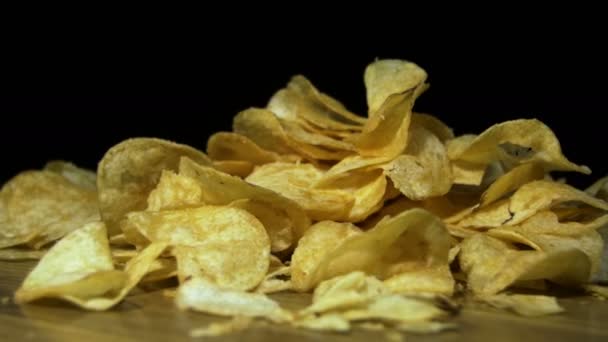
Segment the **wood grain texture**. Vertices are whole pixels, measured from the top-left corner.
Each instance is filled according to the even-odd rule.
[[[193,312],[183,312],[174,307],[171,299],[162,295],[161,291],[146,292],[141,291],[130,296],[114,309],[104,312],[87,312],[59,302],[43,302],[18,306],[11,301],[0,305],[0,341],[145,341],[160,341],[202,340],[189,338],[189,331],[223,319],[217,317]],[[546,340],[555,342],[579,340],[590,341],[608,341],[608,307],[608,302],[589,297],[574,297],[560,299],[560,303],[568,310],[564,313],[540,318],[526,318],[503,312],[467,306],[453,321],[460,327],[456,330],[430,335],[407,335],[403,341],[533,341]],[[257,322],[254,328],[214,339],[218,341],[308,341],[312,340],[343,341],[359,341],[384,340],[383,333],[357,330],[347,334],[335,334],[319,333]],[[10,297],[35,262],[0,262],[0,298]],[[288,309],[302,307],[310,301],[310,295],[283,293],[272,296]]]

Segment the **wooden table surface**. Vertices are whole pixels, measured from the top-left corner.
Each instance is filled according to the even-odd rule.
[[[0,341],[147,341],[161,341],[202,340],[203,338],[189,338],[189,331],[221,319],[200,313],[179,311],[173,304],[171,299],[163,296],[160,291],[142,293],[131,295],[120,305],[106,312],[86,312],[66,304],[54,303],[40,303],[18,306],[8,300],[35,262],[0,262],[0,299],[5,299],[0,302]],[[489,309],[465,308],[453,321],[459,325],[457,330],[428,335],[405,334],[403,341],[535,341],[546,340],[555,342],[564,341],[608,341],[608,302],[589,297],[575,296],[559,300],[568,312],[540,318],[527,318],[504,312]],[[298,341],[302,340],[327,341],[380,341],[386,339],[382,333],[362,330],[356,330],[348,334],[320,333],[269,324],[256,324],[253,328],[214,339],[218,341]],[[304,306],[310,299],[307,295],[284,293],[272,296],[288,309]]]

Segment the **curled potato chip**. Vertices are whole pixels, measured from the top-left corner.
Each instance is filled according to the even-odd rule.
[[[304,76],[298,75],[291,79],[287,87],[274,94],[268,105],[268,109],[272,111],[282,118],[291,119],[300,118],[309,122],[313,125],[332,130],[361,130],[361,124],[366,120],[350,112],[340,103],[327,95],[320,93]]]
[[[577,248],[558,249],[547,252],[526,250],[518,250],[508,243],[484,234],[476,234],[463,240],[459,257],[460,267],[467,275],[468,287],[476,294],[489,295],[498,293],[518,281],[545,279],[567,286],[579,285],[588,281],[591,269],[591,262],[586,254]]]
[[[328,253],[335,249],[349,237],[362,233],[356,226],[348,223],[342,223],[330,221],[322,221],[313,225],[299,241],[291,259],[292,275],[292,281],[294,289],[298,291],[307,291],[314,286],[313,279],[315,271],[323,261]]]
[[[44,167],[44,170],[52,171],[61,175],[68,180],[79,187],[90,190],[95,191],[96,189],[96,173],[90,170],[84,169],[77,166],[72,163],[63,161],[56,160],[48,162]]]
[[[271,251],[276,252],[282,251],[288,249],[292,244],[294,240],[294,223],[291,219],[285,212],[266,203],[258,200],[248,199],[241,199],[230,203],[230,206],[243,209],[252,214],[263,224],[269,236],[271,243]]]
[[[80,228],[83,224],[100,219],[97,203],[97,192],[87,184],[82,186],[79,181],[66,178],[60,172],[44,171],[25,171],[14,177],[5,184],[0,191],[0,248],[10,247],[27,243],[37,249],[64,236],[68,233]],[[83,172],[74,170],[74,173]]]
[[[608,176],[604,176],[606,177],[601,178],[595,182],[584,191],[592,196],[602,199],[606,201],[608,200]]]
[[[254,169],[254,165],[248,161],[236,160],[223,160],[221,161],[214,161],[212,164],[213,167],[225,173],[243,178],[247,177]]]
[[[426,72],[416,64],[411,62],[399,60],[384,59],[376,61],[368,65],[364,74],[364,79],[366,90],[367,100],[369,111],[367,116],[373,117],[380,109],[389,97],[395,94],[403,93],[416,88],[426,80],[427,76]]]
[[[155,211],[193,207],[196,207],[204,204],[202,197],[202,189],[200,183],[194,179],[186,176],[181,175],[169,170],[163,170],[157,185],[149,194],[147,200],[147,211]]]
[[[293,223],[295,239],[301,237],[310,225],[310,219],[300,207],[300,206],[291,200],[273,191],[248,183],[241,179],[198,164],[187,158],[183,158],[180,163],[179,170],[180,175],[186,176],[196,180],[201,185],[202,193],[202,202],[214,205],[227,205],[237,200],[248,199],[266,204],[275,209],[281,211],[282,215],[288,216]]]
[[[205,165],[211,165],[209,158],[203,153],[191,147],[164,140],[151,138],[135,138],[126,140],[114,146],[105,154],[98,167],[98,176],[97,183],[99,191],[99,205],[102,218],[107,225],[110,235],[120,234],[119,222],[129,212],[146,209],[148,193],[153,190],[157,184],[163,170],[170,170],[177,171],[181,156],[187,156],[197,163]]]
[[[514,168],[505,174],[501,176],[494,182],[490,186],[481,196],[479,207],[482,207],[491,203],[492,203],[529,182],[542,179],[544,176],[544,171],[541,166],[535,163],[529,163],[520,165]]]
[[[489,230],[487,234],[494,237],[527,245],[537,250],[548,252],[564,249],[576,248],[582,251],[588,256],[591,263],[591,274],[595,274],[599,269],[601,257],[604,245],[603,241],[600,235],[594,230],[579,231],[576,235],[571,232],[566,235],[555,235],[555,231],[566,230],[558,223],[550,228],[554,231],[549,233],[534,229],[542,218],[535,218],[534,222],[527,224],[525,222],[518,226],[510,226]],[[541,224],[540,228],[547,225]]]
[[[322,177],[323,171],[310,164],[270,163],[258,167],[246,179],[247,182],[276,192],[292,200],[300,205],[312,219],[318,220],[331,219],[340,219],[348,216],[355,202],[355,198],[350,194],[346,192],[327,189],[311,188]]]
[[[543,123],[535,119],[522,119],[509,121],[494,125],[472,140],[467,140],[467,144],[463,144],[463,148],[451,149],[450,160],[460,160],[476,164],[486,165],[493,161],[500,160],[517,164],[535,161],[541,163],[546,170],[575,171],[587,174],[591,172],[589,168],[572,163],[563,156],[559,142],[553,132]]]
[[[524,316],[533,317],[563,312],[564,310],[558,303],[555,297],[539,295],[525,295],[515,294],[511,295],[505,294],[497,294],[499,295],[483,296],[477,298],[477,299],[499,309],[509,309],[520,315]]]
[[[207,146],[207,152],[210,158],[217,161],[247,161],[254,165],[260,165],[276,161],[297,161],[298,157],[294,155],[282,155],[265,149],[259,146],[253,141],[243,135],[230,132],[219,132],[214,134],[208,139]]]
[[[175,300],[177,306],[181,309],[190,309],[225,316],[231,316],[262,317],[274,322],[287,322],[292,320],[292,316],[290,312],[281,308],[278,303],[267,297],[266,295],[258,293],[250,293],[226,289],[220,287],[202,278],[194,277],[181,285],[178,290]]]
[[[435,116],[429,114],[419,113],[412,113],[411,125],[424,128],[436,136],[441,142],[445,144],[448,140],[454,139],[454,134],[451,128]]]
[[[270,243],[264,227],[255,217],[244,210],[230,207],[204,206],[203,207],[155,212],[136,212],[128,214],[126,225],[136,230],[152,242],[163,242],[175,247],[174,252],[178,262],[178,271],[182,280],[192,276],[205,276],[221,287],[239,289],[250,289],[258,285],[268,270]]]
[[[515,225],[522,222],[537,213],[559,204],[573,202],[578,202],[604,211],[608,210],[608,203],[590,196],[584,192],[576,189],[568,185],[559,183],[542,180],[528,182],[522,186],[509,198],[497,201],[475,211],[458,222],[460,226],[473,228],[496,227],[504,225]]]
[[[448,158],[444,147],[440,140],[431,132],[420,126],[411,125],[409,135],[409,142],[403,155],[397,157],[387,165],[383,167],[386,174],[392,181],[395,186],[407,197],[414,200],[419,200],[444,195],[449,191],[452,185],[452,175]]]
[[[416,271],[422,268],[432,268],[447,265],[451,239],[445,228],[438,218],[422,209],[412,209],[391,218],[386,218],[378,223],[375,227],[364,233],[349,238],[325,256],[314,272],[312,283],[315,284],[335,276],[355,271],[363,271],[380,279],[386,279],[401,273]]]
[[[112,259],[107,238],[105,225],[100,222],[92,222],[72,232],[52,247],[25,279],[23,283],[15,294],[16,301],[20,303],[28,302],[45,297],[63,298],[69,300],[73,298],[85,300],[94,297],[101,296],[109,292],[119,290],[124,285],[126,278],[122,272],[114,270]]]

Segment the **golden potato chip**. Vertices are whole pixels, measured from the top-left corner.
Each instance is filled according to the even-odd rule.
[[[330,313],[319,316],[313,315],[306,316],[297,320],[293,324],[294,326],[304,328],[311,330],[321,331],[346,332],[350,330],[351,326],[348,320],[338,313]]]
[[[436,136],[441,142],[445,144],[448,140],[454,139],[454,134],[451,128],[435,116],[429,114],[419,113],[412,113],[411,125],[425,128],[427,130]]]
[[[337,180],[341,178],[348,177],[352,171],[359,171],[363,169],[373,168],[381,164],[383,164],[393,159],[392,158],[382,157],[365,157],[356,155],[346,157],[334,165],[328,170],[323,175],[316,183],[314,187],[321,187],[329,185]]]
[[[608,176],[604,176],[606,177],[601,178],[598,180],[593,184],[584,191],[592,196],[608,201]]]
[[[338,160],[352,153],[347,151],[336,151],[293,140],[287,134],[283,128],[278,118],[270,110],[255,108],[250,108],[238,114],[233,121],[233,130],[237,133],[247,137],[264,149],[282,154],[299,154],[309,159],[316,160]]]
[[[290,145],[289,139],[286,135],[280,123],[273,112],[265,109],[255,108],[250,108],[237,114],[233,120],[233,131],[248,138],[261,148],[281,154],[294,154],[295,152]]]
[[[282,155],[265,149],[259,146],[253,141],[243,135],[230,132],[219,132],[212,135],[207,142],[207,152],[210,158],[216,161],[235,161],[233,160],[247,161],[254,165],[261,165],[272,162],[279,161],[298,161],[297,155]]]
[[[452,185],[452,177],[449,160],[448,160],[444,146],[441,142],[434,134],[422,127],[412,125],[410,128],[408,145],[403,155],[398,156],[394,160],[383,167],[386,174],[392,181],[397,188],[407,197],[414,200],[419,200],[444,195],[449,191]]]
[[[277,252],[285,250],[292,246],[294,239],[294,223],[288,215],[283,211],[270,205],[266,202],[262,202],[258,200],[248,199],[241,199],[230,203],[230,206],[243,209],[252,214],[263,224],[270,239],[272,252]]]
[[[464,148],[451,151],[450,160],[460,160],[472,163],[486,165],[493,161],[501,160],[515,165],[535,161],[541,163],[546,171],[556,170],[565,171],[575,171],[587,174],[591,171],[585,166],[579,166],[569,161],[563,156],[559,142],[553,132],[543,123],[535,119],[519,119],[505,122],[492,126],[471,141]]]
[[[323,171],[310,164],[270,163],[258,167],[246,179],[247,182],[276,192],[292,200],[297,203],[304,209],[308,216],[315,220],[335,219],[337,220],[347,216],[355,202],[355,198],[351,194],[341,191],[312,188],[312,186],[322,177]]]
[[[579,202],[604,211],[608,211],[608,203],[590,196],[584,192],[565,184],[540,180],[528,183],[524,185],[517,191],[513,195],[510,200],[510,211],[513,212],[513,219],[509,221],[509,225],[513,225],[521,222],[539,211],[561,203],[570,202]]]
[[[208,313],[225,316],[230,316],[261,317],[277,323],[292,321],[292,316],[290,312],[283,309],[274,301],[263,294],[257,293],[250,293],[222,288],[202,278],[194,277],[181,284],[177,292],[175,302],[180,309],[191,309]]]
[[[61,298],[71,301],[70,298],[85,300],[93,297],[97,297],[122,288],[126,280],[126,275],[114,269],[105,226],[102,222],[92,222],[70,233],[63,239],[53,246],[26,278],[15,294],[16,301],[20,303],[28,302],[44,297],[52,297]]]
[[[176,209],[200,206],[204,204],[202,197],[202,189],[200,184],[196,180],[186,176],[181,175],[169,170],[163,170],[156,186],[149,194],[147,200],[147,211],[156,211],[172,209]]]
[[[210,159],[203,153],[188,146],[175,143],[164,140],[151,138],[136,138],[126,140],[113,147],[105,154],[98,167],[98,178],[97,183],[99,191],[99,203],[101,215],[108,228],[110,235],[120,234],[119,222],[129,212],[146,209],[148,195],[156,186],[163,170],[177,171],[181,156],[187,156],[197,163],[205,165],[211,165]]]
[[[471,185],[476,186],[481,184],[483,180],[487,166],[482,164],[474,164],[459,160],[451,160],[451,169],[453,176],[453,184]]]
[[[313,277],[316,270],[330,252],[335,249],[352,236],[362,233],[356,226],[348,223],[342,223],[330,221],[322,221],[313,225],[299,241],[291,259],[292,281],[294,289],[298,291],[307,291],[314,286]]]
[[[290,218],[293,224],[295,238],[301,237],[310,225],[310,220],[298,204],[275,192],[246,182],[240,178],[231,176],[208,167],[202,166],[185,157],[180,163],[180,174],[197,180],[201,186],[203,202],[214,205],[227,205],[237,200],[248,199],[266,204],[271,207],[280,211]]]
[[[275,113],[281,118],[290,119],[301,118],[319,127],[334,130],[361,130],[361,124],[365,122],[365,119],[350,112],[340,103],[328,96],[319,92],[304,76],[298,75],[292,78],[286,88],[283,89],[274,94],[267,107],[271,111]]]
[[[236,160],[222,160],[220,161],[213,161],[212,166],[217,169],[225,173],[243,178],[247,177],[254,169],[254,165],[248,161]]]
[[[417,295],[425,294],[434,295],[442,295],[451,296],[454,291],[454,279],[449,268],[449,263],[451,263],[451,259],[444,265],[428,267],[401,273],[393,276],[384,281],[387,288],[393,293]]]
[[[260,293],[273,293],[292,289],[293,288],[291,280],[291,266],[282,266],[273,270],[271,266],[269,269],[268,273],[262,281],[256,288],[253,292]]]
[[[544,171],[540,165],[533,163],[519,165],[505,174],[501,176],[494,182],[490,186],[481,196],[479,207],[482,207],[491,203],[492,203],[529,182],[542,179],[544,176]]]
[[[291,121],[279,118],[278,119],[289,138],[299,143],[317,146],[331,150],[336,150],[353,151],[355,147],[351,144],[334,138],[321,133],[313,132],[308,131],[299,124]]]
[[[192,329],[189,333],[190,337],[194,338],[216,336],[220,336],[244,330],[250,327],[254,320],[250,317],[238,316],[234,316],[231,320],[222,322],[213,322],[205,327]]]
[[[321,187],[316,185],[315,189],[321,189],[334,190],[351,194],[354,198],[354,202],[348,213],[342,217],[334,218],[340,221],[358,222],[363,220],[376,211],[382,206],[385,196],[385,192],[387,188],[387,180],[381,170],[365,171],[353,172],[346,177],[339,178],[329,185]]]
[[[599,269],[600,261],[604,244],[600,235],[595,230],[589,230],[585,232],[581,232],[577,235],[571,235],[567,236],[561,235],[554,235],[553,233],[545,234],[538,232],[534,232],[531,228],[521,230],[518,226],[511,226],[509,227],[499,228],[488,231],[488,235],[508,241],[512,241],[524,244],[541,251],[550,252],[558,250],[575,248],[585,253],[589,258],[591,265],[591,275],[595,274]]]
[[[44,170],[51,171],[59,174],[74,184],[82,188],[87,189],[94,191],[96,190],[96,173],[93,171],[81,168],[77,166],[72,163],[63,161],[56,160],[48,162],[44,167]]]
[[[366,89],[367,101],[369,110],[368,115],[371,118],[378,112],[390,96],[394,94],[400,94],[419,87],[427,78],[427,72],[414,63],[400,60],[383,59],[385,60],[378,60],[368,65],[364,74],[364,80]]]
[[[483,296],[476,298],[479,300],[499,309],[508,309],[520,315],[525,316],[532,317],[558,313],[565,311],[558,303],[555,297],[545,296],[541,295],[499,294],[500,295]]]
[[[547,252],[528,250],[518,250],[508,243],[484,234],[476,234],[463,240],[459,257],[460,267],[467,275],[468,286],[475,294],[488,295],[495,294],[503,290],[517,281],[528,280],[546,279],[564,285],[572,286],[584,283],[590,278],[591,262],[588,256],[577,248],[558,249]]]
[[[422,209],[412,209],[394,217],[382,220],[375,227],[368,231],[348,239],[329,253],[325,255],[322,261],[314,272],[312,284],[343,274],[359,270],[382,279],[386,279],[401,273],[416,271],[422,268],[433,268],[447,265],[451,239],[447,231],[439,219]]]
[[[45,245],[62,237],[68,233],[79,228],[84,224],[99,219],[99,213],[97,203],[97,192],[89,187],[84,187],[56,172],[46,171],[25,171],[14,177],[5,184],[0,191],[0,248],[10,247],[27,243],[34,248],[38,249]]]
[[[152,242],[163,242],[174,247],[173,252],[178,262],[178,272],[181,280],[194,276],[205,276],[221,287],[239,289],[251,289],[259,284],[267,272],[269,263],[270,243],[264,227],[255,217],[244,210],[236,208],[213,206],[203,206],[203,207],[155,212],[135,212],[128,214],[126,224],[136,230]]]

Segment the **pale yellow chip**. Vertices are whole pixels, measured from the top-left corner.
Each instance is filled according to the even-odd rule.
[[[254,165],[260,165],[276,161],[298,161],[297,155],[282,155],[263,148],[259,146],[253,141],[245,136],[240,134],[229,132],[219,132],[212,135],[207,142],[207,152],[210,158],[217,161],[235,161],[233,160],[247,161]]]
[[[204,204],[202,197],[203,191],[199,182],[194,179],[174,172],[169,170],[163,170],[157,185],[149,194],[147,200],[147,211],[155,211],[196,207]]]
[[[245,179],[249,183],[274,191],[299,204],[312,219],[317,220],[321,220],[332,219],[336,220],[347,217],[355,202],[355,198],[349,193],[341,191],[311,188],[323,176],[323,171],[310,164],[270,163],[258,167]]]
[[[543,179],[545,173],[541,166],[535,163],[530,163],[517,166],[500,177],[490,185],[490,186],[481,196],[479,207],[482,207],[494,202],[527,183],[536,180]]]
[[[230,203],[230,206],[243,209],[252,214],[263,224],[270,239],[272,252],[279,252],[287,249],[291,247],[294,241],[294,223],[288,215],[284,211],[270,205],[266,202],[252,199],[241,199]]]
[[[350,112],[340,103],[334,99],[326,95],[319,92],[305,77],[299,75],[292,78],[286,88],[283,89],[274,94],[268,105],[268,109],[272,111],[282,118],[293,120],[296,118],[300,118],[322,128],[334,130],[361,130],[361,124],[366,120]]]
[[[46,254],[47,250],[41,249],[43,250],[33,250],[22,248],[17,247],[15,248],[8,248],[0,249],[0,260],[38,260],[42,258]]]
[[[365,233],[354,236],[346,240],[335,249],[327,254],[314,272],[312,283],[315,284],[335,276],[355,271],[363,271],[380,279],[386,279],[402,273],[417,271],[423,268],[433,268],[447,265],[451,239],[447,231],[439,219],[422,209],[412,209],[394,217],[382,220],[373,228]]]
[[[482,234],[476,234],[462,241],[459,256],[460,267],[467,275],[467,285],[475,294],[486,295],[496,294],[518,281],[545,279],[564,285],[573,286],[587,282],[590,276],[591,268],[591,262],[586,254],[577,248],[570,248],[554,250],[548,252],[529,250],[519,250],[507,242]]]
[[[310,225],[310,219],[298,204],[287,198],[273,191],[248,183],[240,178],[231,176],[208,167],[202,166],[185,157],[180,163],[179,171],[180,175],[186,176],[195,180],[200,184],[202,197],[202,202],[215,205],[227,205],[237,200],[248,199],[265,204],[281,212],[281,215],[289,217],[292,222],[294,229],[293,236],[297,239],[303,235]]]
[[[379,60],[369,64],[365,70],[364,77],[368,107],[369,108],[368,115],[370,118],[376,115],[387,100],[390,97],[394,94],[400,94],[419,87],[427,78],[427,72],[414,63],[406,61],[386,59],[384,60]]]
[[[239,289],[251,289],[259,284],[267,272],[269,263],[270,242],[263,225],[252,215],[243,209],[215,206],[202,206],[204,207],[176,210],[167,210],[156,212],[136,212],[128,214],[125,230],[135,230],[153,242],[163,242],[174,247],[173,252],[178,262],[178,272],[181,280],[194,276],[206,276],[221,287]]]
[[[563,156],[559,142],[553,132],[543,123],[535,119],[522,119],[509,121],[494,125],[472,140],[468,140],[465,148],[453,149],[449,159],[459,160],[476,164],[485,165],[498,160],[514,165],[535,161],[541,163],[546,171],[556,170],[563,171],[575,171],[587,174],[591,171],[585,166],[580,166],[571,162]]]
[[[450,166],[443,143],[432,133],[421,126],[410,125],[409,141],[406,149],[403,155],[398,156],[394,160],[383,167],[385,174],[390,178],[397,189],[398,189],[407,197],[414,200],[420,200],[432,197],[442,196],[448,192],[452,186],[453,178]]]
[[[559,313],[565,310],[560,306],[555,297],[539,295],[525,295],[515,294],[511,295],[507,294],[498,294],[500,295],[482,296],[478,297],[477,299],[499,309],[507,309],[523,316],[533,317]]]
[[[126,277],[121,271],[115,271],[109,247],[105,225],[100,222],[92,222],[72,232],[52,247],[25,279],[15,296],[17,302],[22,303],[45,297],[68,298],[72,297],[85,300],[92,297],[101,296],[110,292],[119,290],[125,283]]]
[[[350,237],[361,234],[360,230],[352,224],[329,221],[322,221],[313,225],[299,241],[297,246],[291,259],[292,277],[293,288],[298,291],[308,291],[314,286],[313,277],[316,270],[330,252],[339,246]]]
[[[421,113],[412,113],[411,126],[416,126],[423,127],[427,130],[434,134],[441,142],[445,144],[448,140],[454,139],[454,134],[451,128],[439,119],[433,115]]]
[[[98,178],[97,183],[99,191],[99,204],[102,217],[108,228],[110,235],[120,234],[119,223],[126,214],[133,211],[146,209],[148,195],[156,186],[163,170],[170,170],[177,171],[181,156],[185,156],[200,164],[211,165],[210,159],[202,152],[188,146],[175,143],[164,140],[151,138],[136,138],[126,140],[114,146],[105,154],[98,167]]]
[[[287,322],[292,320],[292,316],[290,312],[281,308],[278,303],[267,297],[266,295],[258,293],[250,293],[234,290],[224,289],[202,278],[195,277],[180,285],[175,300],[177,306],[181,309],[190,309],[218,315],[229,316],[262,317],[274,322]]]
[[[251,162],[247,161],[239,160],[222,160],[218,161],[213,161],[212,166],[220,171],[225,173],[243,178],[247,177],[253,170],[255,166]]]
[[[48,162],[44,167],[44,171],[45,170],[57,173],[61,175],[72,183],[82,188],[87,189],[94,191],[96,190],[96,173],[90,170],[81,168],[72,163],[64,161],[57,160]]]
[[[97,192],[88,185],[82,186],[80,181],[68,179],[58,172],[50,171],[25,171],[14,177],[5,184],[0,192],[0,248],[20,245],[26,243],[36,249],[60,238],[80,227],[84,224],[99,219],[99,213],[97,203]]]

